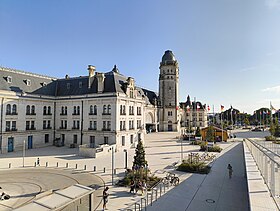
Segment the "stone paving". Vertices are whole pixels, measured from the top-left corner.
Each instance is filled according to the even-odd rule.
[[[56,168],[58,162],[59,169],[65,169],[68,162],[68,168],[74,168],[75,172],[76,163],[80,173],[84,172],[84,167],[86,164],[86,172],[93,174],[102,178],[106,186],[109,186],[109,192],[110,194],[108,206],[107,206],[109,210],[120,210],[129,207],[142,196],[129,194],[129,188],[112,186],[111,162],[112,158],[110,153],[101,157],[95,159],[89,158],[83,158],[76,156],[77,152],[77,149],[72,149],[64,147],[60,148],[54,147],[49,147],[45,148],[26,150],[25,165],[30,167],[28,168],[33,168],[38,156],[40,158],[41,168],[48,162],[48,167]],[[159,176],[165,176],[166,172],[175,170],[173,164],[180,161],[181,157],[181,142],[175,137],[179,134],[170,132],[172,133],[157,133],[147,134],[145,138],[146,142],[145,144],[146,158],[149,164],[149,168]],[[13,152],[15,153],[4,154],[0,156],[0,170],[7,170],[11,162],[11,169],[18,168],[22,168],[23,163],[22,152]],[[115,182],[124,175],[124,152],[120,151],[115,153],[114,159],[115,161],[115,166],[117,170],[114,176],[114,182]],[[200,146],[195,146],[189,145],[185,142],[183,142],[183,151],[184,155],[190,152],[197,152]],[[193,178],[198,178],[202,176],[198,175],[194,176],[192,174],[186,173],[180,173],[178,172],[181,182],[187,178],[191,178],[185,181],[189,181]],[[128,149],[128,167],[131,167],[135,149]],[[221,147],[225,148],[230,146],[234,143],[231,142],[227,143],[221,143]],[[93,173],[93,166],[96,166],[97,171]],[[97,196],[101,201],[101,194]],[[5,181],[0,180],[0,184]],[[105,173],[102,171],[105,167]],[[189,186],[193,186],[192,182]],[[98,210],[102,210],[100,206]]]

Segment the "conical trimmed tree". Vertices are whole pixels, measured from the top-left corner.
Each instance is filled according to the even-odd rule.
[[[147,162],[145,159],[145,151],[142,141],[140,140],[137,145],[136,149],[135,150],[135,154],[133,163],[133,167],[131,168],[136,169],[144,168],[146,166]]]

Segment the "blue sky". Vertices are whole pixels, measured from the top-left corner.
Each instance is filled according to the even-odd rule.
[[[151,1],[147,0],[136,1],[126,0],[97,0],[93,1],[53,0],[44,1],[32,0],[19,1],[9,0],[0,0],[0,66],[13,68],[57,77],[87,75],[87,64],[96,65],[97,71],[106,72],[111,70],[115,63],[122,74],[134,77],[138,85],[158,92],[158,84],[159,64],[164,51],[168,49],[172,50],[180,64],[180,100],[185,102],[187,94],[211,106],[215,104],[216,112],[222,103],[227,108],[231,105],[239,110],[252,113],[256,109],[264,106],[268,107],[271,100],[274,107],[280,108],[280,0],[155,0]]]

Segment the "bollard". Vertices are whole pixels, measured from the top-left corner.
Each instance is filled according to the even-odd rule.
[[[93,169],[94,173],[96,170],[96,166],[94,166]]]
[[[46,162],[46,167],[48,167],[48,162]]]
[[[58,163],[57,161],[57,168],[59,164]]]
[[[34,167],[36,167],[36,162],[34,162]]]
[[[68,163],[66,163],[66,168],[68,168]]]
[[[84,170],[86,170],[86,165],[84,165]]]
[[[11,168],[11,163],[9,163],[9,168]]]
[[[78,164],[76,164],[75,168],[77,169],[78,168]]]
[[[106,168],[104,166],[103,173],[107,172],[106,171]]]
[[[116,169],[114,169],[114,173],[116,176]]]

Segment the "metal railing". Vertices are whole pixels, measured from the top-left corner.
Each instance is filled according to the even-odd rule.
[[[280,155],[276,153],[273,149],[278,148],[272,146],[273,143],[266,143],[266,144],[262,141],[256,141],[248,139],[244,139],[254,159],[263,178],[265,183],[267,186],[270,192],[271,197],[273,198],[279,210],[280,210]]]
[[[144,210],[146,211],[148,206],[150,205],[152,206],[154,201],[157,201],[159,197],[160,197],[167,192],[167,191],[171,186],[172,185],[168,183],[166,184],[160,181],[161,182],[156,183],[153,187],[151,187],[149,191],[147,191],[145,196],[143,197],[142,197],[128,207],[124,209],[121,210],[126,211],[135,211],[140,210],[138,211]]]

